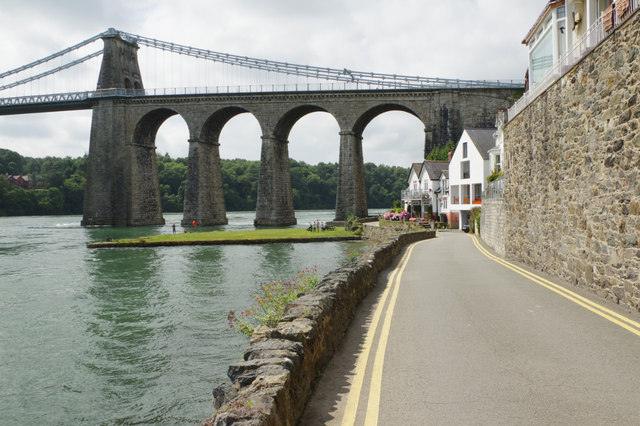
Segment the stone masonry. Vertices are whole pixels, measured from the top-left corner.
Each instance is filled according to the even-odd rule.
[[[506,201],[502,198],[497,198],[491,199],[483,198],[482,203],[481,225],[480,227],[482,240],[497,253],[501,257],[505,256],[506,237],[505,233],[506,225]]]
[[[183,224],[195,220],[204,226],[227,223],[221,177],[218,138],[221,130],[230,119],[241,113],[250,113],[256,118],[262,130],[260,179],[258,189],[255,224],[260,225],[290,225],[296,223],[289,167],[288,134],[297,121],[307,114],[320,111],[331,113],[340,127],[339,173],[336,204],[336,220],[344,220],[350,212],[362,217],[367,215],[367,206],[363,159],[363,131],[376,116],[389,111],[404,111],[417,117],[425,125],[425,151],[459,137],[464,127],[480,127],[493,122],[495,109],[508,107],[512,102],[514,89],[438,89],[222,94],[201,95],[137,96],[135,90],[143,87],[137,60],[137,45],[108,34],[104,37],[105,49],[98,88],[133,89],[124,95],[96,98],[94,102],[83,225],[150,225],[163,223],[155,161],[155,136],[162,123],[172,115],[181,115],[189,130],[189,155]]]
[[[525,262],[540,270],[559,276],[576,285],[583,286],[608,299],[636,308],[640,307],[640,109],[638,101],[640,86],[640,13],[634,14],[579,63],[505,126],[505,196],[508,214],[506,256]]]

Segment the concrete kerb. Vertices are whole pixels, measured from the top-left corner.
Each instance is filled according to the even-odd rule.
[[[375,284],[379,272],[388,267],[405,246],[414,242],[435,237],[435,230],[426,230],[398,235],[390,238],[353,262],[326,275],[312,291],[302,295],[288,306],[281,321],[273,328],[262,326],[256,330],[244,355],[245,361],[230,366],[228,372],[231,383],[224,383],[213,390],[215,413],[211,418],[204,420],[204,425],[226,425],[236,423],[251,425],[295,425],[303,412],[317,375],[331,358],[338,347],[360,302],[371,290]]]

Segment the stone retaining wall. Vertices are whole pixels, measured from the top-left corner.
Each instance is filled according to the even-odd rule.
[[[640,306],[640,111],[638,100],[640,88],[640,14],[636,12],[578,64],[505,126],[505,194],[508,216],[506,254],[510,257],[589,289],[603,297],[636,308]]]
[[[404,247],[416,241],[435,237],[435,231],[420,231],[393,237],[353,262],[326,275],[314,289],[288,305],[283,319],[274,328],[260,327],[256,330],[244,355],[245,361],[230,366],[228,372],[231,383],[221,385],[214,389],[214,406],[218,409],[215,415],[203,422],[207,425],[245,424],[250,425],[295,425],[303,412],[312,389],[313,381],[331,358],[338,347],[360,301],[370,292],[376,281],[379,272],[389,266]]]
[[[504,199],[495,198],[497,199],[482,199],[482,213],[480,217],[480,221],[481,237],[484,242],[496,252],[500,256],[504,258],[505,254],[506,236],[505,232],[506,226],[506,204]]]

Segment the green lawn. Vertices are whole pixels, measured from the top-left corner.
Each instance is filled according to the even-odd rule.
[[[155,244],[167,243],[168,246],[174,243],[202,242],[207,241],[235,241],[239,242],[290,240],[301,240],[331,238],[351,237],[355,236],[354,232],[347,231],[343,228],[336,228],[332,230],[326,230],[322,232],[314,232],[308,231],[304,228],[272,228],[268,229],[263,229],[239,231],[223,231],[201,232],[194,232],[174,234],[167,234],[148,236],[131,239],[122,239],[114,240],[110,243],[104,242],[98,242],[90,245],[90,247],[95,247],[146,243]]]

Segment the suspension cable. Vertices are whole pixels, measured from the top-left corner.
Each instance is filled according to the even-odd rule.
[[[41,73],[0,87],[0,91],[8,89],[37,80],[60,71],[67,69],[91,59],[100,55],[103,53],[103,49],[90,54],[76,60],[47,71]]]
[[[349,83],[357,83],[396,88],[453,87],[501,87],[510,88],[522,86],[520,82],[481,81],[436,78],[367,72],[350,70],[345,68],[341,70],[324,67],[310,66],[270,60],[253,58],[192,47],[132,34],[121,31],[117,31],[120,36],[127,41],[134,42],[150,47],[166,51],[227,64],[266,71],[326,80],[331,80]]]
[[[20,67],[0,74],[0,79],[26,70],[32,68],[36,66],[50,61],[61,56],[78,49],[88,44],[92,43],[102,37],[106,33],[101,33],[86,40],[82,42],[65,49],[41,59],[37,60],[26,65]]]

